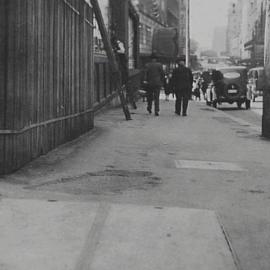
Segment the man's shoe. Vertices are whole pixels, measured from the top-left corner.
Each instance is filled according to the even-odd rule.
[[[180,116],[180,112],[175,112],[175,114]]]
[[[151,114],[152,113],[151,109],[147,108],[148,113]]]
[[[157,112],[155,112],[155,116],[159,116],[159,113]]]
[[[184,116],[184,117],[188,115],[185,113],[183,113],[182,116]]]

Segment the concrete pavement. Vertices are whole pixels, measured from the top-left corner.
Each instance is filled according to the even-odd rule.
[[[198,269],[205,270],[213,269],[222,270],[235,270],[236,268],[228,246],[225,240],[217,219],[213,211],[143,206],[102,204],[94,203],[54,202],[26,200],[17,200],[3,199],[0,204],[0,255],[0,270],[7,270],[58,270],[62,269],[89,270],[122,270],[129,269],[152,270],[175,269],[192,270]]]
[[[261,117],[263,113],[263,98],[261,97],[257,97],[255,102],[252,102],[251,105],[251,110],[255,112],[255,113],[260,115]]]
[[[106,269],[113,264],[118,268],[136,266],[132,259],[144,262],[144,266],[135,269],[153,269],[170,259],[172,268],[181,265],[185,269],[219,269],[231,269],[233,259],[225,238],[214,213],[218,214],[235,250],[234,259],[245,270],[268,270],[270,263],[268,254],[270,221],[269,206],[269,142],[260,138],[260,125],[210,108],[199,102],[191,102],[187,118],[174,115],[174,103],[161,100],[161,116],[156,117],[147,113],[145,103],[138,103],[138,109],[131,111],[133,120],[126,122],[120,109],[113,109],[97,116],[95,130],[73,142],[62,146],[11,175],[2,178],[0,184],[1,204],[5,205],[3,220],[9,220],[15,225],[5,235],[12,235],[12,229],[17,230],[14,220],[6,218],[13,215],[19,225],[26,211],[30,221],[25,224],[38,224],[30,219],[42,220],[35,231],[41,231],[49,225],[45,223],[48,207],[54,207],[49,223],[65,228],[67,223],[72,224],[72,219],[57,219],[66,208],[70,208],[71,213],[76,212],[82,231],[74,231],[75,247],[81,252],[72,254],[60,246],[66,242],[59,242],[60,257],[69,257],[68,267],[86,267],[76,263],[76,258],[87,264],[87,254],[91,254],[91,266],[95,269]],[[105,209],[106,216],[99,215],[99,202],[109,204]],[[12,259],[0,262],[4,265],[16,262],[17,257],[13,255]],[[95,224],[103,224],[102,231],[91,230]],[[171,227],[174,237],[164,229],[173,224],[179,225]],[[22,236],[22,244],[30,240],[18,232],[13,235]],[[117,220],[122,220],[123,227],[117,229]],[[31,250],[31,244],[40,240],[29,241],[27,250]],[[48,254],[58,254],[57,251],[47,249]],[[158,225],[157,230],[151,230],[150,224]],[[46,247],[53,246],[53,242],[44,242]],[[162,245],[154,253],[153,246]],[[10,249],[20,253],[13,244]],[[145,263],[149,257],[158,259]],[[119,243],[108,251],[112,243]],[[172,244],[179,253],[173,253]],[[52,235],[51,239],[58,242],[57,238]],[[14,201],[17,206],[9,207]],[[91,238],[95,241],[82,242]],[[37,240],[41,234],[36,232]],[[166,256],[160,255],[167,250]],[[91,216],[84,214],[88,210]],[[5,245],[1,248],[6,253]],[[28,207],[32,204],[38,208]],[[114,258],[129,259],[125,261]]]

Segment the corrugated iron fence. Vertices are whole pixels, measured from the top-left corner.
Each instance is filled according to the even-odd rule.
[[[93,124],[93,48],[92,32],[93,14],[91,7],[83,0],[0,0],[0,174],[7,173],[16,169],[32,159],[51,150],[58,145],[76,137],[92,128]]]

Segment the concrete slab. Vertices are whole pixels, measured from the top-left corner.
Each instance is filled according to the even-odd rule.
[[[161,208],[119,205],[112,205],[108,216],[100,237],[99,246],[92,261],[86,264],[91,266],[91,270],[165,270],[226,270],[235,270],[236,268],[218,221],[214,212],[210,211],[173,208]]]
[[[78,258],[84,246],[85,240],[92,225],[98,208],[98,204],[91,204],[67,202],[53,202],[30,200],[18,200],[2,199],[0,203],[0,270],[64,270],[74,269]]]
[[[128,205],[113,205],[90,203],[56,202],[21,200],[1,200],[0,205],[0,270],[7,270],[60,270],[65,269],[90,270],[165,270],[232,270],[236,269],[232,256],[226,242],[215,213],[211,211]]]

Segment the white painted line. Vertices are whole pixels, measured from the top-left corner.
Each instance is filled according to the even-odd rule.
[[[222,162],[207,161],[189,160],[175,160],[175,162],[176,168],[181,169],[191,169],[210,170],[215,170],[234,171],[246,171],[238,165],[234,163]]]

